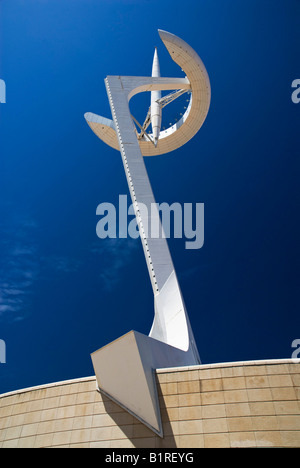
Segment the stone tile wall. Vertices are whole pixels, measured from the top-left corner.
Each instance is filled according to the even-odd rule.
[[[113,448],[132,447],[166,448],[261,447],[300,447],[300,363],[296,363],[291,360],[217,364],[173,369],[162,369],[157,372],[158,388],[164,431],[164,438],[160,438],[131,415],[96,390],[96,381],[94,377],[62,382],[0,395],[0,448],[13,447],[84,447],[88,448],[99,447]]]

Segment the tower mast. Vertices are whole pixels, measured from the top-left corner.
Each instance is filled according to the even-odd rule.
[[[161,90],[151,91],[151,121],[153,137],[155,147],[157,146],[161,127],[162,115],[162,109],[158,101],[161,97]],[[152,77],[160,77],[160,69],[158,57],[157,48],[155,48],[152,69]]]

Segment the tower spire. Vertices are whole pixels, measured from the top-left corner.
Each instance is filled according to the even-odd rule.
[[[162,111],[161,107],[157,102],[161,97],[161,91],[151,91],[151,120],[152,130],[155,148],[158,142],[161,126],[162,116]],[[160,77],[160,69],[157,49],[155,46],[152,68],[152,77]]]
[[[154,55],[153,59],[152,70],[152,77],[160,77],[160,68],[158,56],[157,47],[155,47]]]

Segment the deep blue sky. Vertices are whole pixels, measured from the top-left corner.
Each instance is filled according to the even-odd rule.
[[[162,76],[182,76],[180,69],[172,62],[157,34],[158,28],[172,32],[185,40],[199,53],[211,79],[212,99],[208,117],[198,134],[184,147],[170,154],[145,160],[157,202],[201,202],[205,204],[205,244],[201,250],[184,250],[184,240],[170,240],[170,247],[203,363],[291,357],[293,340],[299,337],[299,138],[300,106],[291,102],[291,81],[300,78],[300,0],[123,0],[0,0],[1,15],[0,76],[7,84],[7,104],[1,104],[0,171],[0,339],[6,340],[7,364],[0,364],[0,392],[93,374],[90,353],[132,329],[148,334],[153,320],[153,296],[140,240],[99,240],[96,235],[96,206],[102,202],[117,203],[119,194],[129,194],[120,155],[100,141],[87,126],[83,116],[87,110],[111,118],[103,79],[109,74],[150,75],[154,46],[158,47]],[[142,120],[149,102],[134,100],[136,115]]]

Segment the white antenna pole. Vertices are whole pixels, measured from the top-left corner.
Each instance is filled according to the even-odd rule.
[[[161,90],[151,91],[151,121],[153,136],[154,144],[156,148],[158,141],[161,127],[162,115],[162,109],[158,102],[159,99],[161,99]],[[160,69],[157,51],[157,48],[155,48],[152,69],[152,77],[160,77]]]

